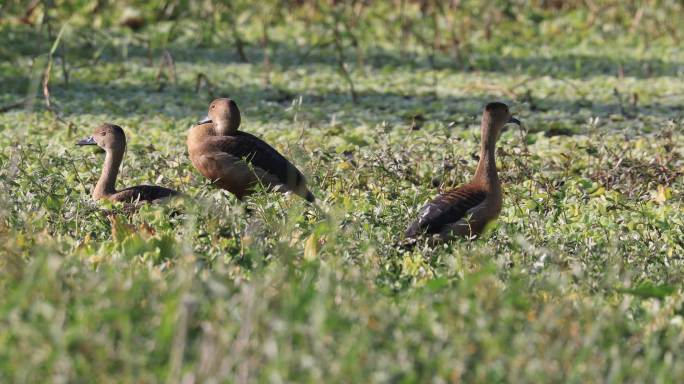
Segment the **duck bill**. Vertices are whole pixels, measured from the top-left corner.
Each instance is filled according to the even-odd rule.
[[[521,121],[513,117],[510,117],[509,119],[501,130],[501,132],[509,131],[508,130],[509,128],[508,124],[515,124],[519,126],[521,126]]]
[[[511,116],[508,122],[506,123],[515,124],[521,127],[521,121],[516,118]]]
[[[197,125],[205,124],[210,123],[212,123],[212,121],[209,116],[206,116],[198,122],[197,121]]]
[[[92,136],[88,137],[88,138],[77,141],[76,145],[82,146],[87,145],[97,145],[97,144],[95,140]]]

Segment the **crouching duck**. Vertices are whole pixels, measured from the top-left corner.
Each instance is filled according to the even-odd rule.
[[[167,188],[157,186],[145,185],[134,186],[118,191],[115,189],[116,180],[126,147],[126,137],[122,128],[113,124],[105,123],[95,129],[91,137],[81,140],[75,143],[80,146],[89,145],[97,145],[106,151],[105,160],[101,175],[97,183],[92,192],[92,198],[95,200],[106,199],[113,201],[128,203],[145,202],[150,202],[174,196],[181,195],[177,191]]]
[[[471,182],[458,188],[447,191],[439,195],[420,209],[417,219],[406,229],[405,236],[408,244],[414,243],[420,235],[433,236],[434,240],[441,241],[448,240],[454,237],[465,237],[472,238],[480,234],[488,223],[498,216],[502,208],[502,188],[497,173],[495,158],[496,143],[503,128],[507,123],[522,124],[512,116],[507,105],[498,102],[486,104],[481,121],[481,146],[479,162],[474,176]]]
[[[238,130],[241,121],[240,112],[235,102],[227,97],[214,100],[209,106],[208,116],[190,129],[187,140],[189,155],[193,165],[200,173],[219,187],[230,192],[240,199],[253,192],[255,187],[260,184],[268,190],[290,191],[313,203],[315,198],[306,185],[306,179],[299,170],[275,149],[260,139],[248,133]]]

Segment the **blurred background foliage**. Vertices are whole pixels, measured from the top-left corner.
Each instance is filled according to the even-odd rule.
[[[150,66],[169,47],[176,49],[174,56],[192,55],[195,49],[212,48],[243,62],[261,65],[264,82],[269,83],[272,65],[291,67],[314,60],[336,64],[349,85],[352,98],[357,99],[350,70],[363,70],[365,63],[379,66],[396,64],[427,65],[434,69],[465,70],[492,70],[507,66],[528,66],[539,75],[554,71],[585,73],[596,70],[604,72],[624,71],[626,65],[646,74],[657,72],[660,58],[643,63],[628,59],[635,51],[648,52],[652,47],[676,47],[684,36],[684,28],[679,21],[684,15],[684,2],[676,0],[617,1],[493,0],[474,1],[470,0],[316,1],[111,1],[7,0],[0,5],[0,57],[5,63],[1,78],[10,92],[25,93],[32,79],[38,85],[43,58],[63,28],[64,35],[54,56],[61,68],[64,83],[68,83],[69,67],[80,68],[113,58],[125,60],[131,56],[146,57]],[[612,60],[582,60],[567,50],[580,48],[597,56],[606,45],[611,46]],[[559,59],[550,66],[539,65],[541,56]],[[512,63],[503,63],[501,57],[521,59]]]
[[[684,36],[680,17],[684,10],[684,2],[675,0],[572,0],[568,1],[554,0],[459,0],[325,1],[289,0],[243,1],[129,1],[85,0],[81,1],[39,0],[22,1],[6,0],[0,6],[0,24],[6,31],[9,26],[25,25],[35,30],[54,33],[66,20],[74,28],[86,34],[94,30],[114,31],[127,29],[143,32],[154,46],[163,48],[166,43],[183,39],[189,44],[210,45],[226,45],[241,39],[247,44],[264,44],[271,40],[297,45],[325,45],[337,30],[345,43],[360,49],[391,47],[401,49],[411,48],[448,54],[459,61],[471,51],[489,45],[533,46],[541,41],[572,45],[586,39],[606,43],[627,39],[649,44],[659,41],[679,43]],[[307,34],[300,34],[299,28],[305,29]]]

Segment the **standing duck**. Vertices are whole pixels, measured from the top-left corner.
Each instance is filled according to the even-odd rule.
[[[486,105],[481,122],[481,146],[479,162],[474,176],[471,182],[458,188],[446,191],[438,196],[420,209],[417,219],[407,228],[405,234],[407,240],[414,242],[416,238],[422,234],[436,236],[436,240],[441,241],[447,240],[455,236],[472,238],[480,234],[488,223],[498,216],[502,208],[502,193],[501,184],[497,174],[495,158],[496,143],[503,128],[507,123],[522,124],[512,116],[507,105],[499,102],[494,102]]]
[[[189,154],[193,165],[200,173],[219,187],[232,193],[239,199],[250,194],[259,183],[270,190],[278,188],[293,192],[310,202],[316,201],[313,195],[307,188],[305,178],[299,170],[275,149],[260,139],[248,133],[238,130],[241,121],[240,112],[235,102],[227,97],[214,100],[209,106],[208,116],[190,129],[187,140]]]
[[[116,180],[126,147],[126,137],[122,128],[113,124],[105,123],[95,129],[91,137],[81,140],[75,143],[80,146],[87,145],[96,145],[104,149],[106,153],[105,160],[101,175],[97,183],[92,192],[92,198],[95,200],[106,199],[113,201],[128,203],[145,202],[150,202],[178,195],[181,195],[177,191],[167,188],[157,186],[145,185],[134,186],[118,191],[115,189]]]

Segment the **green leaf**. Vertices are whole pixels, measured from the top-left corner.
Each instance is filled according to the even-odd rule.
[[[670,295],[675,292],[675,288],[669,285],[664,284],[660,285],[656,285],[652,283],[643,283],[633,288],[621,288],[616,291],[629,294],[639,297],[644,298],[655,298],[662,299]]]

